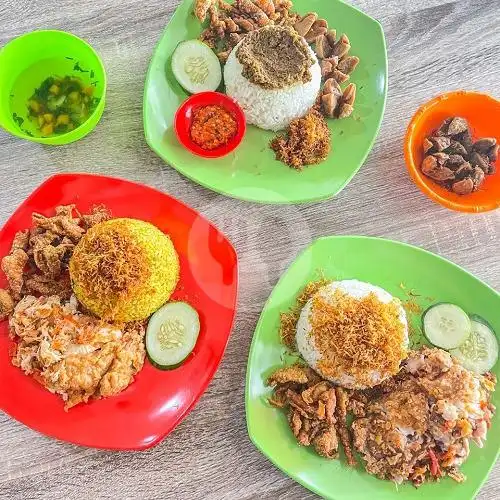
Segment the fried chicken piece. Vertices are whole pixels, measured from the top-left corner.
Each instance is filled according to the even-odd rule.
[[[57,279],[61,274],[63,267],[63,259],[68,249],[65,245],[60,245],[56,247],[48,245],[46,247],[34,250],[33,255],[35,263],[40,271],[46,276],[53,279]]]
[[[82,227],[79,226],[79,220],[67,216],[66,214],[62,215],[58,215],[51,217],[45,217],[43,214],[33,213],[32,220],[34,227],[44,229],[60,236],[68,236],[72,241],[76,242],[80,240],[85,231]]]
[[[44,371],[43,376],[46,387],[55,392],[62,394],[68,394],[68,398],[65,405],[65,411],[81,402],[87,402],[89,398],[93,395],[101,379],[109,369],[113,362],[117,345],[115,342],[110,342],[97,352],[93,352],[86,355],[71,355],[58,362],[51,365]]]
[[[268,398],[268,403],[276,408],[286,408],[289,404],[288,398],[286,394],[290,384],[286,384],[276,389],[272,397]]]
[[[35,228],[30,231],[29,242],[29,247],[27,252],[29,255],[33,255],[34,251],[43,248],[56,242],[60,237],[56,234],[50,231],[45,230],[40,228]]]
[[[333,387],[323,393],[320,397],[322,401],[325,405],[325,417],[327,424],[332,425],[336,422],[335,413],[337,402],[336,393]]]
[[[224,39],[225,36],[226,26],[225,22],[219,18],[219,12],[215,5],[211,5],[208,11],[211,29],[213,30],[220,39]]]
[[[336,411],[336,416],[340,438],[348,464],[353,467],[357,465],[357,463],[353,453],[350,434],[347,425],[347,416],[348,396],[344,389],[340,387],[335,388],[337,402]]]
[[[115,358],[109,369],[102,378],[99,387],[99,396],[106,397],[116,395],[125,389],[133,380],[135,375],[142,369],[145,357],[145,349],[143,340],[145,333],[144,325],[138,323],[129,325],[128,324],[122,340],[115,353]]]
[[[398,390],[387,394],[371,404],[369,409],[373,413],[381,414],[399,428],[410,428],[423,435],[427,430],[429,426],[429,409],[426,395],[415,381],[411,380],[406,380],[401,383]]]
[[[270,23],[270,19],[262,9],[257,5],[250,0],[236,0],[235,5],[240,11],[244,15],[246,15],[256,22],[258,27],[264,27]]]
[[[319,400],[322,394],[330,389],[330,385],[327,381],[323,381],[313,385],[305,390],[301,392],[302,399],[308,404],[313,404]]]
[[[25,266],[28,262],[29,258],[25,251],[20,249],[14,249],[14,251],[9,255],[3,258],[0,266],[7,278],[10,289],[15,299],[19,298],[22,290],[24,281],[23,274]]]
[[[65,300],[69,299],[72,295],[72,291],[70,279],[68,275],[62,275],[59,279],[55,280],[49,277],[37,274],[27,277],[26,278],[23,291],[29,294],[33,293],[47,296],[56,295]]]
[[[274,3],[273,0],[253,0],[256,5],[267,15],[270,20],[274,20],[276,17],[276,8]]]
[[[279,369],[272,374],[267,380],[267,384],[274,387],[279,384],[284,384],[290,382],[301,384],[306,384],[309,380],[308,371],[307,373],[306,367],[296,364],[291,366]]]
[[[290,389],[288,389],[286,393],[290,406],[296,409],[303,417],[310,418],[314,418],[315,414],[315,409],[311,406],[304,402],[301,396]]]
[[[206,19],[209,10],[212,5],[215,5],[215,0],[196,0],[194,7],[194,13],[198,20],[203,23]]]
[[[30,230],[24,230],[16,233],[11,247],[11,253],[15,250],[20,250],[27,251],[29,243]]]
[[[317,453],[321,456],[330,459],[334,459],[338,458],[338,439],[336,430],[334,426],[331,425],[319,433],[317,435],[312,441],[312,443]]]
[[[311,426],[311,420],[307,418],[303,418],[302,422],[302,426],[300,431],[297,436],[297,440],[300,445],[305,446],[310,446],[311,442],[311,435],[313,430]]]
[[[77,205],[73,204],[69,204],[71,205],[61,205],[56,207],[55,210],[56,216],[60,216],[65,217],[71,219],[73,219],[73,213]]]
[[[217,4],[220,10],[227,12],[230,12],[232,9],[233,11],[233,6],[225,1],[226,0],[218,0]]]
[[[0,289],[0,321],[6,319],[13,310],[15,305],[13,299],[7,290],[3,289]]]
[[[82,215],[81,217],[83,225],[87,230],[92,227],[98,224],[106,221],[111,219],[112,217],[111,211],[103,205],[93,206],[91,213],[87,215]]]
[[[289,421],[290,427],[295,437],[298,437],[301,429],[302,427],[302,420],[299,412],[295,410],[292,409],[289,414]]]
[[[348,410],[357,418],[365,417],[366,413],[365,403],[359,400],[350,398],[352,399],[349,399]]]

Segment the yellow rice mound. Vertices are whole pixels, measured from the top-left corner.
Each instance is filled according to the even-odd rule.
[[[90,311],[97,316],[109,321],[126,322],[146,319],[168,300],[175,289],[179,279],[179,259],[170,237],[151,224],[139,220],[122,218],[109,220],[96,225],[85,234],[76,247],[69,265],[72,288],[78,300]]]

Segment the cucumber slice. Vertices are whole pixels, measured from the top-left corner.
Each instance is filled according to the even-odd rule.
[[[492,329],[482,322],[472,320],[472,330],[468,339],[459,347],[450,351],[450,354],[457,358],[462,365],[467,369],[475,372],[481,374],[491,370],[496,363],[498,359],[499,350],[498,341]]]
[[[149,322],[146,334],[146,348],[149,358],[155,366],[161,369],[172,369],[178,367],[188,356],[194,348],[200,331],[200,325],[198,313],[190,305],[183,302],[173,302],[165,305],[156,312],[151,318]]]
[[[188,40],[178,44],[172,56],[172,61],[171,65],[174,76],[180,85],[187,91],[193,94],[199,93],[205,91],[215,91],[219,86],[222,80],[222,74],[220,61],[213,51],[205,44],[198,40]]]
[[[446,303],[442,303],[430,307],[424,314],[423,321],[423,328],[426,338],[435,346],[444,349],[453,349],[459,347],[467,339],[471,332],[471,321],[468,315],[459,307],[453,304]]]

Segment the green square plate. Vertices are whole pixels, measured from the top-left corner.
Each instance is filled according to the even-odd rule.
[[[439,483],[424,484],[419,490],[408,484],[397,487],[391,482],[379,480],[365,472],[363,466],[353,469],[347,466],[344,459],[330,461],[320,457],[308,448],[298,446],[288,426],[285,412],[271,407],[266,401],[271,392],[264,382],[273,370],[283,366],[286,351],[278,339],[279,313],[293,305],[298,292],[308,282],[318,278],[320,272],[328,279],[357,279],[378,285],[403,300],[408,298],[401,286],[420,295],[421,306],[428,307],[430,300],[456,303],[470,313],[476,313],[487,319],[498,334],[500,330],[500,294],[473,276],[449,261],[421,249],[404,244],[381,239],[351,236],[320,238],[301,254],[282,277],[266,303],[255,332],[248,361],[246,388],[246,416],[249,435],[255,446],[286,474],[311,490],[326,498],[341,500],[368,499],[372,500],[452,498],[456,500],[472,499],[485,481],[499,454],[500,446],[500,414],[496,413],[484,448],[480,449],[472,443],[470,456],[461,469],[469,478],[461,485],[447,477]],[[493,404],[500,407],[500,389],[494,393]],[[493,371],[500,377],[500,362]],[[418,317],[408,318],[417,326]]]
[[[151,148],[166,162],[190,179],[210,189],[236,198],[265,203],[294,203],[316,201],[332,197],[340,192],[358,171],[368,154],[376,138],[384,112],[387,89],[387,59],[384,35],[379,23],[363,13],[339,0],[294,0],[295,11],[302,13],[315,11],[340,33],[346,32],[352,45],[351,53],[358,56],[361,61],[351,78],[358,88],[354,115],[347,119],[329,121],[332,132],[332,152],[327,160],[320,165],[308,167],[301,172],[291,169],[276,160],[268,145],[273,133],[263,131],[253,126],[249,127],[242,145],[233,153],[221,159],[204,159],[194,156],[178,143],[173,127],[173,121],[176,110],[188,96],[173,77],[170,66],[171,55],[179,42],[198,37],[201,31],[200,24],[192,13],[193,0],[183,0],[167,27],[154,53],[146,79],[144,99],[144,127],[146,139]]]

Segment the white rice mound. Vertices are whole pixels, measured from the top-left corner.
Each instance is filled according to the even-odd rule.
[[[350,389],[364,389],[367,387],[360,384],[351,374],[344,374],[338,379],[325,376],[321,371],[318,366],[321,355],[316,346],[310,320],[309,321],[313,299],[312,297],[305,305],[302,310],[297,324],[296,339],[297,346],[300,353],[309,366],[319,373],[323,377],[343,387]],[[322,298],[326,299],[329,303],[334,304],[334,291],[339,290],[353,298],[361,299],[373,292],[382,303],[390,303],[395,298],[385,290],[380,287],[364,282],[357,280],[344,280],[330,283],[317,292]],[[404,327],[405,335],[405,342],[404,346],[408,347],[409,342],[408,335],[408,325],[405,311],[401,304],[399,304],[399,318]],[[375,371],[374,371],[370,374],[374,386],[379,384],[389,376]]]
[[[227,94],[235,100],[244,110],[247,122],[262,129],[274,131],[285,129],[293,119],[304,117],[315,103],[321,87],[321,68],[314,53],[305,40],[304,41],[313,57],[314,63],[310,68],[312,79],[306,83],[301,83],[282,89],[266,89],[247,80],[242,74],[243,68],[236,55],[238,49],[241,42],[231,52],[224,69],[224,78]]]

